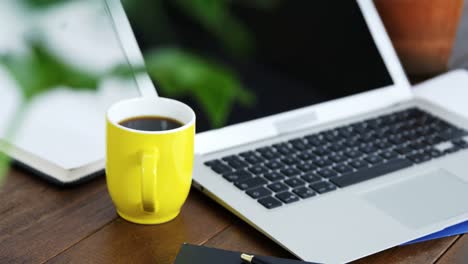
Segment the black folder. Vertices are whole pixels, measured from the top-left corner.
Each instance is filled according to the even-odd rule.
[[[183,244],[175,261],[174,264],[218,264],[216,263],[225,264],[244,264],[240,257],[240,252],[229,251],[225,250],[217,249],[201,246],[187,244]],[[265,260],[272,264],[313,264],[310,262],[306,262],[295,260],[284,259],[272,257],[261,256],[262,260]]]

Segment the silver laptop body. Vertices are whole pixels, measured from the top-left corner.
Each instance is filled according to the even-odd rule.
[[[323,263],[344,263],[401,244],[468,219],[468,175],[465,164],[468,160],[468,151],[464,149],[432,160],[342,188],[274,208],[269,210],[203,163],[298,138],[394,112],[416,107],[463,129],[468,129],[468,121],[444,109],[414,97],[402,68],[375,8],[371,0],[357,0],[358,4],[380,54],[393,81],[392,85],[314,105],[196,134],[196,158],[193,177],[193,186],[209,196],[274,241],[301,259]],[[142,56],[119,0],[107,0],[108,6],[113,18],[123,47],[127,53],[129,61],[141,62]],[[152,91],[154,86],[146,75],[139,80],[142,91]],[[155,96],[152,92],[148,92],[148,96]]]

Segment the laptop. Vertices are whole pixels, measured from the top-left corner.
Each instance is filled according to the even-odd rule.
[[[259,10],[253,7],[235,6],[235,14],[249,25],[256,44],[256,52],[240,62],[223,53],[213,38],[168,0],[164,5],[183,48],[194,50],[228,64],[238,74],[255,97],[255,103],[249,106],[237,101],[230,103],[230,111],[222,127],[210,126],[210,117],[191,94],[172,95],[192,105],[197,111],[196,159],[193,176],[193,186],[213,199],[293,254],[304,260],[325,263],[339,263],[351,261],[414,239],[468,219],[468,194],[468,175],[465,164],[468,160],[468,121],[444,108],[414,97],[407,79],[372,1],[358,0],[336,4],[325,1],[278,1],[277,9]],[[107,3],[121,41],[130,61],[142,58],[123,6],[118,1],[108,0]],[[139,28],[136,17],[129,8],[127,14],[144,50],[150,49],[151,38],[141,38],[144,28]],[[146,90],[153,90],[153,83],[146,81],[138,85],[150,86]],[[159,89],[160,96],[171,96],[167,91]]]

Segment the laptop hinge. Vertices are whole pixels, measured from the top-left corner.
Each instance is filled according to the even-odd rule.
[[[273,124],[278,134],[285,134],[295,132],[302,129],[316,125],[319,120],[316,112],[312,111],[295,117],[277,121]]]
[[[290,133],[294,133],[298,131],[311,128],[317,125],[321,121],[316,111],[312,111],[314,112],[309,112],[296,117],[278,121],[274,122],[274,126],[278,134],[281,135]],[[396,108],[402,105],[406,104],[414,98],[411,97],[395,103],[393,102],[387,105],[383,105],[376,110],[381,109]],[[348,118],[350,117],[343,117],[335,120],[329,120],[330,122]]]

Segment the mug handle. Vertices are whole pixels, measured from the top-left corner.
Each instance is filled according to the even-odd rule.
[[[142,151],[141,158],[141,195],[143,210],[146,212],[157,212],[158,209],[156,196],[157,178],[157,172],[159,156],[159,151],[155,148]]]

